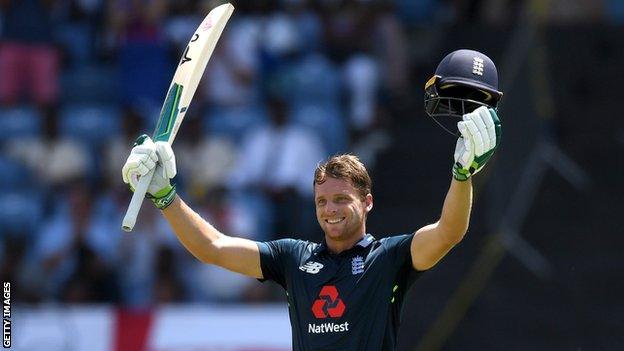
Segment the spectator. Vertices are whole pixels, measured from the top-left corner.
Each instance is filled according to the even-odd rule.
[[[371,39],[375,37],[377,24],[377,15],[373,5],[353,2],[340,7],[335,13],[327,15],[327,39],[330,46],[330,56],[342,66],[345,92],[348,102],[347,110],[351,129],[361,132],[369,130],[374,123],[376,101],[380,85],[380,70],[376,59],[373,54]],[[379,42],[384,42],[379,37]]]
[[[2,39],[0,39],[0,91],[0,104],[9,105],[19,103],[25,98],[29,102],[33,102],[43,109],[47,109],[58,103],[60,58],[52,36],[54,28],[51,12],[58,0],[1,0],[0,9],[4,14],[2,24]]]
[[[187,280],[187,290],[192,292],[191,300],[202,301],[215,301],[226,302],[241,301],[253,295],[253,290],[262,290],[254,292],[266,296],[267,292],[265,287],[259,287],[254,283],[253,279],[212,266],[205,265],[197,260],[188,265],[187,272],[193,272]],[[202,217],[213,221],[214,225],[222,230],[227,230],[249,239],[260,239],[256,221],[248,213],[241,203],[227,193],[226,189],[222,187],[213,187],[209,192],[195,203],[198,207],[198,212]],[[182,255],[178,258],[184,261],[184,257],[189,255]]]
[[[121,234],[116,223],[112,223],[109,218],[102,218],[94,208],[95,195],[83,180],[69,182],[65,192],[57,196],[55,212],[36,241],[35,258],[43,275],[46,279],[46,289],[47,297],[70,302],[117,302],[118,292],[112,268],[118,263],[118,244]]]
[[[156,303],[160,304],[178,302],[182,301],[185,296],[182,284],[176,273],[175,264],[176,262],[174,250],[168,247],[162,246],[157,250],[156,261],[156,279],[154,287],[154,298]]]
[[[125,162],[126,154],[129,147],[140,134],[145,130],[146,126],[144,122],[146,118],[139,109],[134,106],[126,105],[123,110],[122,121],[122,132],[116,135],[106,143],[107,148],[103,150],[103,165],[106,170],[106,181],[110,182],[109,186],[113,188],[116,186],[122,186],[117,180],[119,176],[118,167]],[[123,191],[128,190],[124,187]]]
[[[63,51],[64,65],[69,69],[92,64],[101,39],[99,36],[99,28],[102,24],[102,19],[105,7],[104,0],[64,0],[59,3],[55,12],[55,17],[57,17],[58,24],[54,34],[60,45]]]
[[[0,281],[5,282],[18,282],[21,268],[25,257],[27,253],[28,233],[16,232],[12,233],[2,232],[0,235]],[[28,297],[26,293],[19,284],[15,284],[16,291],[14,291],[14,295],[22,299],[27,299]]]
[[[195,118],[190,115],[186,117],[184,128],[179,131],[182,135],[174,146],[180,155],[178,159],[180,169],[186,177],[184,181],[185,188],[193,200],[204,198],[212,189],[223,187],[227,176],[231,170],[234,164],[237,151],[232,141],[228,138],[224,136],[212,135],[206,135],[203,133],[202,122],[200,118]]]
[[[378,65],[372,56],[364,54],[360,54],[351,56],[344,66],[344,77],[349,99],[349,118],[351,127],[358,132],[369,130],[373,127],[375,115],[375,109],[377,102],[377,96],[380,82]]]
[[[170,82],[175,66],[174,62],[171,58],[163,30],[167,11],[168,2],[164,0],[150,0],[146,1],[128,0],[114,0],[109,2],[108,15],[108,32],[111,49],[119,55],[120,77],[123,102],[130,105],[160,105]]]
[[[374,31],[374,41],[380,44],[375,46],[374,54],[379,71],[380,77],[379,76],[381,86],[387,91],[391,97],[405,97],[410,88],[410,80],[411,76],[408,49],[408,39],[404,28],[393,11],[396,10],[389,4],[379,5],[376,17]],[[434,2],[436,1],[424,1],[421,3]],[[426,53],[428,50],[421,50]]]
[[[166,36],[167,40],[174,48],[175,52],[183,52],[188,42],[191,35],[196,29],[199,24],[203,19],[202,14],[198,9],[198,5],[196,1],[188,0],[179,0],[174,2],[170,2],[169,7],[168,15],[165,19],[164,28],[164,35]]]
[[[175,255],[176,251],[172,248],[171,233],[161,224],[162,220],[157,215],[157,210],[149,206],[144,206],[141,211],[132,235],[122,235],[119,247],[120,262],[117,266],[117,273],[120,284],[122,302],[127,306],[136,307],[148,307],[160,302],[177,301],[186,295],[179,277],[181,259]],[[188,267],[185,267],[184,271],[188,271]]]
[[[270,200],[274,214],[272,233],[283,235],[294,233],[296,228],[301,230],[302,226],[310,231],[300,230],[308,235],[313,235],[314,218],[309,219],[310,209],[304,206],[311,204],[312,190],[312,173],[317,163],[326,155],[318,136],[294,123],[289,123],[289,111],[287,105],[279,98],[272,98],[269,102],[269,108],[271,120],[269,125],[250,131],[246,137],[236,166],[229,184],[236,190],[259,191]]]
[[[38,175],[37,179],[46,190],[52,190],[74,179],[86,177],[88,169],[92,167],[90,155],[83,145],[76,141],[60,136],[57,117],[50,116],[44,119],[44,131],[41,137],[13,139],[5,143],[4,152],[11,157],[25,164]]]
[[[232,107],[248,107],[258,103],[259,95],[258,91],[259,59],[260,19],[254,15],[240,17],[234,16],[228,26],[215,50],[207,67],[203,89],[203,95],[211,107],[223,108]]]

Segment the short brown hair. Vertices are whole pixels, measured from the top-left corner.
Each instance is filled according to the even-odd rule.
[[[331,157],[323,163],[320,163],[315,170],[313,187],[316,184],[321,184],[325,182],[328,177],[349,181],[352,186],[358,191],[362,199],[366,197],[366,195],[371,193],[372,189],[372,181],[364,165],[357,156],[349,154],[342,154],[340,155],[335,155]]]

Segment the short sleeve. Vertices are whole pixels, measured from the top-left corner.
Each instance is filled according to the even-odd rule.
[[[391,268],[394,273],[394,281],[398,288],[396,295],[399,300],[402,301],[409,287],[425,272],[416,270],[413,266],[411,252],[411,244],[414,234],[410,234],[398,235],[382,239],[389,255]]]
[[[257,242],[260,254],[260,260],[263,277],[260,281],[273,280],[286,289],[286,269],[287,265],[291,260],[297,241],[293,239],[282,239],[278,240],[263,242]]]
[[[411,244],[414,233],[406,234],[388,237],[383,239],[385,248],[391,256],[392,260],[397,268],[402,267],[408,264],[411,266]]]

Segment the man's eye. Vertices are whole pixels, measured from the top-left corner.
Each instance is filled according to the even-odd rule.
[[[326,202],[326,200],[318,200],[317,203],[319,205],[324,205]]]

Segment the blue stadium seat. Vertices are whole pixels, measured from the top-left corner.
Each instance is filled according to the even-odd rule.
[[[624,3],[620,0],[607,0],[605,3],[607,17],[615,24],[619,24],[620,25],[624,24]]]
[[[0,120],[3,130],[3,140],[16,139],[32,137],[37,137],[41,135],[42,124],[43,118],[34,106],[28,106],[27,105],[9,108],[0,108]]]
[[[59,130],[61,135],[67,137],[72,138],[93,146],[97,146],[109,139],[117,135],[121,132],[121,113],[118,107],[114,105],[88,104],[74,104],[67,105],[61,110]]]
[[[63,103],[109,103],[119,101],[119,74],[115,68],[101,65],[84,65],[63,71],[61,78],[61,91]]]
[[[324,144],[328,154],[334,154],[338,152],[345,152],[348,140],[348,133],[343,116],[337,106],[325,106],[313,104],[305,104],[303,105],[297,105],[293,107],[291,121],[312,129],[320,137]]]
[[[264,109],[260,107],[242,107],[240,108],[225,108],[213,109],[209,111],[205,119],[205,127],[208,134],[220,135],[231,138],[237,143],[241,141],[246,132],[255,127],[267,123],[268,118]]]
[[[135,105],[145,100],[150,101],[154,103],[161,104],[169,87],[174,72],[176,67],[175,62],[171,58],[168,46],[163,43],[155,43],[144,41],[129,41],[118,48],[117,60],[119,69],[118,79],[119,85],[120,98],[123,104]]]
[[[409,0],[395,0],[395,8],[396,6],[395,15],[406,25],[421,25],[425,23],[433,23],[440,20],[439,18],[441,13],[444,13],[443,8],[445,5],[443,2],[435,0],[421,0],[417,1]]]
[[[8,190],[25,187],[29,185],[33,177],[30,170],[16,161],[4,156],[0,155],[0,173],[2,176],[2,180],[0,183],[0,193]]]
[[[13,190],[15,191],[4,192],[0,193],[0,223],[3,223],[0,227],[0,236],[7,234],[22,234],[31,235],[35,233],[41,223],[43,216],[43,201],[42,197],[39,193],[32,191],[23,191]]]
[[[340,72],[332,65],[330,61],[320,54],[313,54],[307,56],[298,66],[295,72],[293,91],[291,92],[294,104],[313,104],[334,105],[339,103],[340,95]]]
[[[85,21],[81,23],[62,23],[56,27],[55,33],[53,33],[55,38],[60,44],[69,58],[71,64],[76,65],[83,64],[92,59],[93,38],[91,25]]]
[[[229,201],[233,203],[235,207],[239,208],[247,214],[252,216],[255,226],[252,239],[257,240],[269,240],[275,234],[272,230],[275,214],[268,197],[259,191],[235,191],[230,193],[230,197]]]

